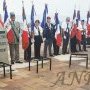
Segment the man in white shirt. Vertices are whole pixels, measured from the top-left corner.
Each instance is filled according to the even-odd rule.
[[[81,20],[81,25],[79,26],[79,30],[81,30],[82,36],[82,38],[83,50],[86,51],[86,25],[84,20]]]
[[[43,36],[43,30],[40,25],[40,21],[38,20],[35,21],[34,32],[34,41],[35,39],[34,46],[34,53],[35,59],[41,59],[40,50],[41,52],[41,43],[43,43],[42,34]]]
[[[63,37],[63,42],[62,53],[64,54],[68,53],[67,50],[68,45],[69,43],[70,31],[71,28],[70,17],[67,17],[66,20],[66,22],[63,22],[62,25]]]

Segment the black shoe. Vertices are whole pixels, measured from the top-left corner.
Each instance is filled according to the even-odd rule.
[[[51,54],[50,56],[53,57],[55,56]]]
[[[18,63],[22,63],[24,62],[18,61],[15,62]]]
[[[89,50],[84,50],[86,52]]]
[[[62,54],[58,54],[56,55],[60,55]]]

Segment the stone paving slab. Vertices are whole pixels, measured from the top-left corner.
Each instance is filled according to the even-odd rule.
[[[54,58],[52,60],[52,71],[49,70],[49,62],[45,63],[44,64],[44,68],[42,69],[40,64],[39,66],[39,72],[37,75],[36,70],[36,66],[31,67],[31,72],[30,70],[29,72],[27,67],[17,68],[17,72],[15,72],[13,73],[13,77],[12,81],[9,77],[9,75],[7,72],[6,78],[2,78],[4,77],[1,75],[0,76],[0,90],[90,90],[90,68],[88,69],[84,68],[86,67],[79,64],[83,62],[83,60],[74,60],[72,64],[71,68],[69,68],[69,62],[67,61],[63,62],[62,58],[59,57],[59,60],[58,60]],[[89,53],[90,55],[90,52],[87,53]],[[90,51],[90,49],[88,50]]]

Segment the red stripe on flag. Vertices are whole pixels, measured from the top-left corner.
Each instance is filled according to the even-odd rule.
[[[29,41],[28,32],[23,30],[22,37],[22,47],[23,49],[27,49],[29,45]]]
[[[77,31],[77,25],[74,25],[71,31],[71,38],[72,38],[76,35]]]
[[[77,38],[80,43],[82,40],[82,35],[80,30],[77,30],[76,38]]]
[[[57,46],[61,46],[62,40],[62,38],[60,34],[57,34],[56,40],[56,44]]]
[[[12,30],[11,29],[7,32],[7,37],[9,45],[10,44],[14,43],[14,34]]]

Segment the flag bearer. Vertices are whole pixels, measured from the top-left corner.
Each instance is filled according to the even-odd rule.
[[[85,51],[86,51],[86,25],[84,20],[81,20],[81,23],[79,27],[79,30],[81,30],[82,38],[82,42],[81,42],[83,46],[82,50]]]
[[[9,40],[10,39],[10,37],[13,38],[13,42],[11,41],[11,43],[9,42],[9,48],[10,48],[11,64],[14,64],[15,61],[16,63],[23,63],[21,61],[19,61],[19,32],[20,32],[20,25],[19,22],[15,21],[15,14],[13,12],[10,13],[10,18],[11,20],[9,21],[8,26],[11,26],[11,28],[10,28],[11,32],[9,32],[10,35],[8,35],[8,39],[9,41],[11,40]],[[10,35],[13,34],[11,37]],[[8,34],[8,32],[7,33]],[[11,33],[11,34],[10,33]]]
[[[65,54],[69,53],[67,49],[69,44],[71,43],[69,42],[70,36],[70,32],[71,28],[70,17],[67,17],[66,20],[67,21],[62,23],[63,36],[63,42],[62,53]],[[70,48],[69,47],[69,49],[70,49]]]
[[[44,33],[44,58],[47,58],[47,48],[49,51],[49,56],[53,56],[51,49],[52,47],[54,36],[54,27],[52,23],[51,22],[51,17],[48,16],[47,19],[47,23],[45,24]]]
[[[70,40],[71,44],[70,42],[71,46],[71,52],[73,53],[77,52],[76,46],[77,42],[76,33],[77,35],[77,27],[76,22],[72,22],[72,27],[70,36]]]

